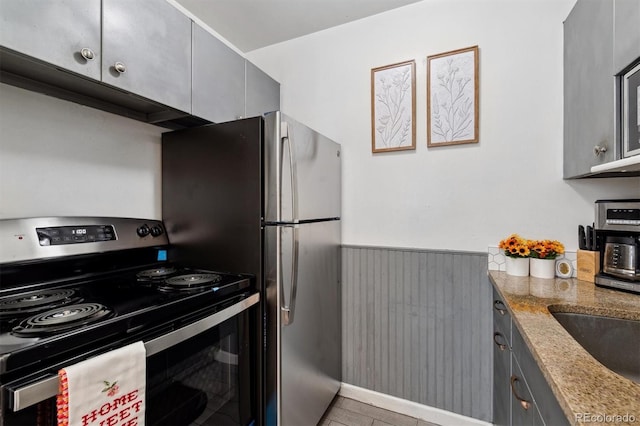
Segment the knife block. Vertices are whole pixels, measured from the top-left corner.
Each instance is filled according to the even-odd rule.
[[[577,279],[589,282],[595,282],[595,276],[600,270],[600,251],[590,251],[578,249],[577,254]]]

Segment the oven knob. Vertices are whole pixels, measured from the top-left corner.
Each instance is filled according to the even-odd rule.
[[[153,226],[150,230],[150,232],[153,237],[157,237],[161,235],[162,235],[163,231],[161,227],[159,226]]]
[[[149,235],[150,231],[150,229],[147,224],[143,225],[137,229],[137,235],[141,237],[145,237]]]

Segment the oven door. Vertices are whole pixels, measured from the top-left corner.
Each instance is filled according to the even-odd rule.
[[[143,340],[147,351],[146,416],[146,426],[165,425],[252,425],[257,418],[257,388],[258,366],[256,342],[258,337],[255,329],[259,293],[233,300],[230,305],[210,315],[193,320],[159,336],[147,337],[136,336],[136,340]],[[57,367],[32,374],[37,380],[19,380],[2,385],[2,414],[0,420],[1,426],[28,425],[56,425],[56,396],[58,389]]]

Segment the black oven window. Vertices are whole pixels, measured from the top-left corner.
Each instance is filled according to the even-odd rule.
[[[249,326],[253,316],[250,309],[198,335],[159,353],[147,358],[146,411],[146,426],[213,426],[252,425],[256,417],[256,358],[253,328]],[[1,416],[0,423],[6,426],[56,426],[56,398],[54,397],[16,412],[6,409],[0,411]],[[7,406],[6,392],[1,392],[0,399],[3,407]]]
[[[208,425],[250,425],[254,418],[254,403],[255,399],[251,368],[254,364],[250,346],[248,315],[244,314],[233,318],[210,330],[149,358],[147,362],[147,401],[146,422],[147,426]],[[240,340],[238,336],[245,336],[244,340]]]

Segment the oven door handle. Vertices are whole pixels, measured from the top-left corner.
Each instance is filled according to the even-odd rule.
[[[248,309],[259,302],[260,296],[256,293],[245,299],[220,311],[186,326],[151,340],[144,343],[147,357],[151,356],[171,347],[212,328]],[[59,389],[59,379],[57,375],[48,375],[43,379],[15,389],[8,387],[12,411],[16,412],[35,404],[56,396]]]
[[[214,314],[181,328],[151,340],[144,343],[147,357],[151,356],[171,347],[212,328],[250,308],[252,306],[258,303],[260,295],[257,292],[249,297]]]

